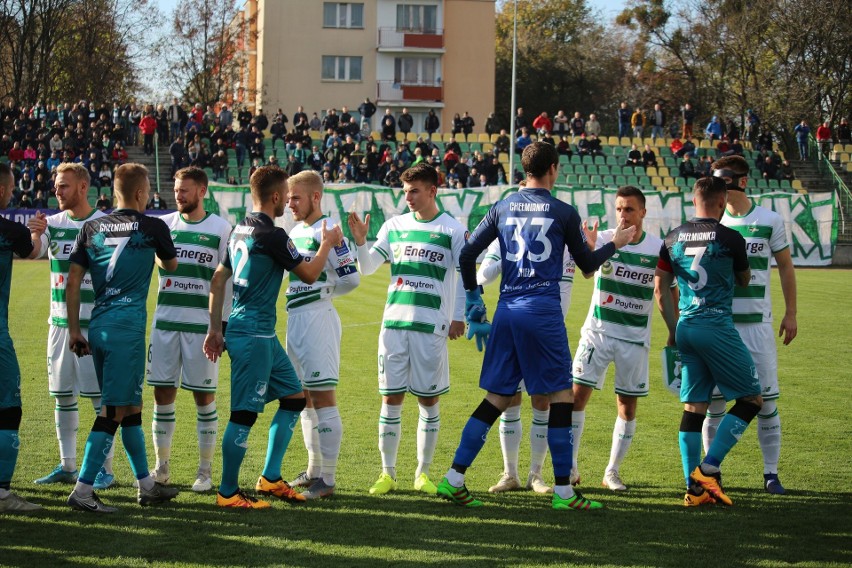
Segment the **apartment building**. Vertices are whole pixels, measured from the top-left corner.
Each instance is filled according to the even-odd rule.
[[[365,0],[361,2],[331,2],[312,0],[247,0],[242,13],[237,17],[249,22],[251,30],[238,57],[244,62],[244,68],[231,93],[236,101],[242,101],[251,109],[262,108],[271,115],[280,107],[290,117],[300,104],[309,115],[345,106],[352,112],[368,97],[376,104],[380,116],[388,107],[396,117],[404,107],[415,117],[414,132],[421,132],[426,114],[433,108],[440,118],[442,131],[449,131],[454,113],[470,112],[481,131],[488,113],[493,112],[495,73],[495,0]],[[373,128],[377,129],[379,121],[374,118]]]

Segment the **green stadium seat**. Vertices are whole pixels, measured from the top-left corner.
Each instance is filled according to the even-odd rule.
[[[614,176],[610,175],[604,175],[603,177],[602,175],[603,185],[608,187],[612,187],[615,185],[615,181]]]
[[[598,173],[602,175],[607,175],[611,174],[610,167],[605,165],[600,165],[602,166],[598,166]]]
[[[594,155],[594,163],[597,164],[602,165],[606,163],[606,159],[605,157],[600,155],[596,155],[595,157]]]
[[[571,164],[580,164],[582,161],[580,156],[576,154],[572,154],[572,155],[569,160]]]
[[[559,161],[560,165],[564,165],[569,164],[569,156],[560,154],[559,157]]]
[[[586,172],[591,175],[597,174],[599,173],[598,168],[598,166],[594,164],[590,164],[586,166]]]
[[[783,179],[781,180],[780,181],[780,189],[784,191],[792,191],[792,188],[790,180]]]
[[[586,175],[579,175],[578,178],[578,184],[582,186],[586,186],[590,185],[590,176]]]
[[[615,166],[610,166],[610,171],[612,175],[619,176],[623,175],[623,167],[620,165],[613,165]]]
[[[49,197],[47,203],[48,208],[53,209],[57,209],[59,208],[59,204],[57,198],[53,197]]]
[[[593,186],[598,187],[603,185],[603,181],[601,176],[599,175],[591,175],[590,178],[590,184]]]
[[[639,184],[639,180],[638,176],[634,175],[628,175],[627,178],[627,184],[630,185],[634,185],[634,186]]]
[[[615,177],[615,182],[617,186],[622,186],[627,185],[627,180],[626,176],[622,175],[618,175],[616,176]]]
[[[578,176],[575,174],[567,174],[566,177],[566,181],[568,185],[574,186],[578,185]]]
[[[574,173],[578,174],[582,174],[586,173],[586,166],[585,166],[581,164],[576,164],[573,169]]]

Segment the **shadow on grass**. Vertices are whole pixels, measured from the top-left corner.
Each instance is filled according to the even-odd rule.
[[[477,565],[502,566],[570,564],[640,566],[683,566],[694,562],[704,566],[752,566],[804,562],[813,565],[852,562],[850,510],[852,493],[797,492],[780,498],[749,490],[732,490],[735,506],[686,509],[680,505],[680,495],[657,487],[637,487],[619,496],[593,488],[586,495],[606,502],[606,510],[586,513],[552,511],[548,497],[524,492],[482,496],[486,506],[470,511],[437,499],[403,491],[382,498],[343,492],[328,500],[296,507],[277,502],[267,511],[235,511],[214,508],[212,495],[196,495],[186,490],[172,504],[146,509],[138,507],[129,488],[102,492],[105,501],[122,509],[117,515],[97,516],[67,510],[64,504],[70,485],[39,492],[37,500],[47,507],[41,514],[0,516],[0,564],[7,566],[45,566],[185,564],[216,566],[304,566],[327,565],[366,566]]]

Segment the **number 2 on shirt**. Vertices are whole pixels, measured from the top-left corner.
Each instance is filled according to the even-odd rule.
[[[245,267],[248,261],[249,257],[248,247],[244,241],[235,241],[230,244],[230,254],[234,261],[233,283],[244,288],[248,286],[248,281],[244,272]]]
[[[514,226],[514,230],[512,239],[517,245],[517,253],[506,251],[506,259],[511,262],[517,262],[521,260],[526,256],[531,262],[542,262],[550,257],[552,250],[552,245],[550,240],[545,236],[553,223],[553,219],[542,217],[534,217],[530,218],[522,217],[508,217],[506,220],[506,226]],[[531,227],[540,227],[539,231],[535,234],[534,241],[542,245],[542,251],[539,253],[534,253],[529,249],[530,247],[524,238],[522,231],[528,220]]]

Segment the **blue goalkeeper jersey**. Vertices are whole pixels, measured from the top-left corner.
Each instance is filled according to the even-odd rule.
[[[153,269],[155,255],[162,260],[170,260],[176,257],[176,252],[169,229],[161,219],[147,216],[133,209],[117,209],[112,214],[87,221],[78,235],[69,260],[89,270],[95,296],[90,325],[122,327],[144,332],[147,318],[147,300]]]
[[[680,320],[713,325],[722,323],[732,325],[732,304],[734,292],[734,273],[750,269],[744,238],[736,231],[720,224],[716,219],[695,218],[671,231],[665,238],[657,268],[676,274],[680,291]]]
[[[563,274],[563,254],[566,247],[583,272],[592,273],[616,251],[614,244],[608,243],[594,252],[590,251],[581,228],[581,220],[574,207],[553,197],[548,190],[540,188],[523,188],[493,206],[470,237],[461,254],[460,266],[465,288],[470,291],[476,287],[476,258],[495,239],[499,240],[502,271],[500,302],[518,305],[538,306],[538,300],[548,298],[558,309],[560,302],[559,283]]]
[[[271,337],[275,335],[276,315],[276,305],[285,272],[297,266],[304,260],[283,228],[275,226],[272,219],[264,213],[254,212],[238,224],[231,233],[227,253],[222,264],[233,272],[233,307],[228,322],[227,333]]]

